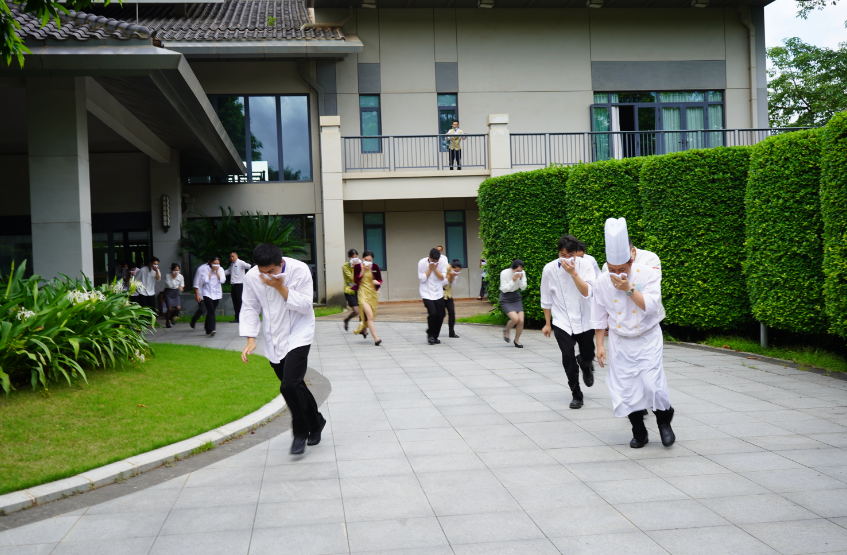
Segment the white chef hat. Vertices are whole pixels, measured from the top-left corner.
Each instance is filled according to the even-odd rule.
[[[617,265],[625,264],[629,262],[631,258],[631,254],[626,221],[624,217],[616,219],[612,218],[607,219],[605,223],[605,237],[606,259],[608,264]]]

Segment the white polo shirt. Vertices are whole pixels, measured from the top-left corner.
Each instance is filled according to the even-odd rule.
[[[429,257],[425,257],[419,261],[418,268],[418,272],[420,284],[420,295],[423,300],[437,300],[443,298],[443,289],[448,284],[447,275],[447,258],[441,255],[436,267],[438,271],[444,278],[439,280],[434,270],[428,276],[426,275],[430,262]]]

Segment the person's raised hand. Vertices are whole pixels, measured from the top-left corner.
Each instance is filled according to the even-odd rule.
[[[285,274],[279,274],[273,277],[269,277],[265,274],[260,273],[259,276],[261,280],[265,285],[275,289],[281,293],[282,289],[285,285]]]
[[[610,274],[611,281],[616,289],[623,291],[629,291],[632,287],[627,277],[623,278],[618,277],[618,275],[614,274]]]
[[[561,265],[564,270],[570,275],[572,276],[576,275],[575,258],[573,262],[569,262],[566,260],[562,260]]]

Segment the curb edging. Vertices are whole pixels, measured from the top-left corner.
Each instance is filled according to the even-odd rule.
[[[280,415],[287,408],[283,396],[279,395],[259,409],[235,421],[185,440],[81,473],[74,476],[6,494],[0,495],[0,515],[7,514],[85,492],[132,477],[163,465],[188,456],[195,450],[209,443],[218,445],[260,426]]]

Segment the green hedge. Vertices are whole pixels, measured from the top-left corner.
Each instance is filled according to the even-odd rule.
[[[823,132],[821,148],[822,156],[820,201],[822,212],[824,245],[823,252],[824,293],[827,314],[830,322],[830,331],[847,339],[847,112],[842,112],[833,117]]]
[[[569,168],[559,166],[487,179],[480,185],[477,199],[480,210],[480,234],[484,247],[483,257],[487,259],[487,277],[490,298],[498,306],[500,272],[511,264],[513,259],[518,258],[524,261],[528,279],[528,289],[522,293],[526,318],[543,320],[539,290],[542,270],[545,264],[558,256],[556,246],[559,237],[567,232],[568,227],[565,197]]]
[[[746,194],[746,259],[744,266],[753,316],[756,320],[774,328],[801,333],[821,332],[826,329],[822,285],[822,222],[820,208],[820,129],[776,135],[752,147]]]
[[[635,245],[643,246],[642,215],[643,214],[639,184],[639,177],[645,158],[629,158],[622,160],[611,160],[573,166],[567,185],[567,203],[569,211],[569,232],[587,244],[588,253],[596,258],[601,267],[605,261],[605,249],[604,226],[606,219],[612,217],[626,217],[629,234]]]
[[[666,323],[699,329],[732,329],[750,322],[750,304],[741,267],[744,254],[745,226],[744,199],[749,161],[749,147],[719,147],[651,157],[644,161],[641,178],[645,248],[655,252],[662,261],[663,275],[662,294],[667,313]]]

